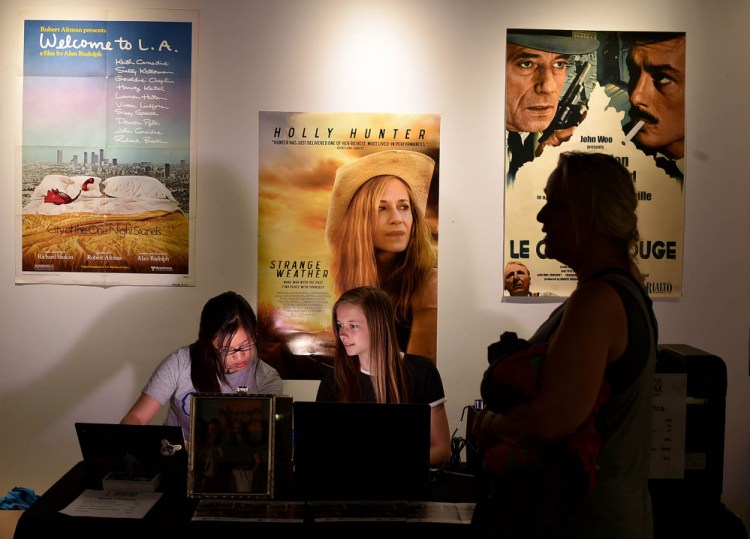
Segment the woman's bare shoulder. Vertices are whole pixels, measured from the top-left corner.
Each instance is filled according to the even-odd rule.
[[[616,290],[609,284],[599,281],[591,281],[581,285],[572,293],[567,302],[561,326],[562,333],[566,336],[569,345],[574,342],[579,342],[584,339],[591,344],[597,342],[608,349],[608,359],[612,359],[623,347],[627,339],[627,322],[624,306]]]
[[[437,308],[438,300],[438,272],[437,268],[433,268],[426,277],[424,284],[416,295],[412,299],[412,310],[423,309]]]

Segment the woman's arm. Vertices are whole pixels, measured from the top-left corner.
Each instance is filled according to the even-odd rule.
[[[423,356],[436,362],[437,342],[437,316],[438,294],[438,273],[436,268],[430,274],[422,290],[412,301],[411,307],[412,315],[412,323],[406,353]]]
[[[145,425],[150,423],[150,422],[160,410],[162,406],[157,400],[150,396],[142,393],[125,416],[121,419],[120,423],[127,424]]]
[[[616,291],[605,283],[593,281],[580,286],[569,298],[560,325],[551,340],[542,364],[537,391],[532,400],[502,415],[488,412],[482,414],[477,423],[479,440],[491,444],[494,439],[527,446],[559,441],[574,432],[587,418],[594,406],[603,380],[606,364],[621,356],[627,345],[627,322],[624,307]]]
[[[451,457],[450,436],[449,427],[445,405],[442,403],[431,408],[430,448],[430,464],[435,465],[448,461]]]

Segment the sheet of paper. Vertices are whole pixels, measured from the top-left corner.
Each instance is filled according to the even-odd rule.
[[[83,493],[60,512],[72,516],[83,516],[117,518],[143,518],[148,511],[153,507],[162,495],[162,492],[129,491],[115,490],[100,490],[86,489]]]
[[[686,466],[686,446],[687,392],[687,373],[655,373],[654,388],[651,443],[650,474],[650,479],[684,479],[684,473]]]

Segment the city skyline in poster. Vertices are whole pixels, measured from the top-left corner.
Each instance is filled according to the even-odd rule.
[[[190,214],[194,190],[195,149],[191,145],[196,58],[193,54],[197,11],[128,10],[115,12],[126,20],[110,20],[44,18],[44,12],[31,11],[21,20],[24,42],[22,53],[23,109],[16,210],[20,233],[17,239],[16,283],[37,283],[112,285],[194,285],[193,260],[194,221]]]
[[[319,379],[332,363],[334,344],[330,310],[337,297],[329,247],[326,240],[326,225],[334,182],[339,168],[372,154],[393,150],[420,153],[435,161],[424,212],[437,252],[438,226],[439,153],[440,116],[435,114],[331,113],[261,111],[259,115],[258,240],[258,318],[265,335],[261,356],[287,379]]]
[[[520,262],[528,266],[531,279],[530,293],[542,296],[568,296],[575,287],[576,277],[570,268],[544,256],[543,233],[536,217],[545,202],[544,187],[549,175],[555,167],[560,153],[566,151],[602,152],[614,156],[631,172],[637,195],[640,239],[637,260],[650,295],[655,298],[681,297],[684,235],[684,196],[686,169],[684,141],[685,33],[540,30],[510,29],[506,33],[509,58],[506,62],[505,169],[504,265],[511,262]],[[512,75],[524,68],[530,69],[538,61],[535,54],[541,51],[540,58],[551,51],[557,54],[550,61],[567,63],[564,85],[558,88],[557,128],[573,129],[559,146],[547,145],[539,152],[539,144],[553,131],[553,127],[529,133],[521,132],[514,112],[519,92]],[[578,53],[562,54],[564,39],[581,39]],[[526,153],[523,164],[516,168],[514,154]],[[513,132],[521,134],[522,149],[516,145]],[[633,55],[634,43],[642,47]],[[544,92],[552,93],[547,85]]]

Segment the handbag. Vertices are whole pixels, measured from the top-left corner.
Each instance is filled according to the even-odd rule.
[[[609,383],[605,380],[602,384],[595,406],[583,424],[573,433],[561,442],[540,448],[520,446],[504,441],[499,442],[484,452],[483,461],[485,470],[491,473],[501,475],[521,470],[555,466],[569,466],[574,470],[580,469],[589,490],[595,486],[598,454],[601,448],[601,438],[595,424],[596,414],[609,397]],[[543,360],[548,346],[546,342],[533,344],[519,338],[515,332],[504,332],[498,341],[488,346],[488,367],[484,373],[480,388],[481,394],[487,408],[496,413],[506,413],[522,403],[529,401],[535,393]]]

